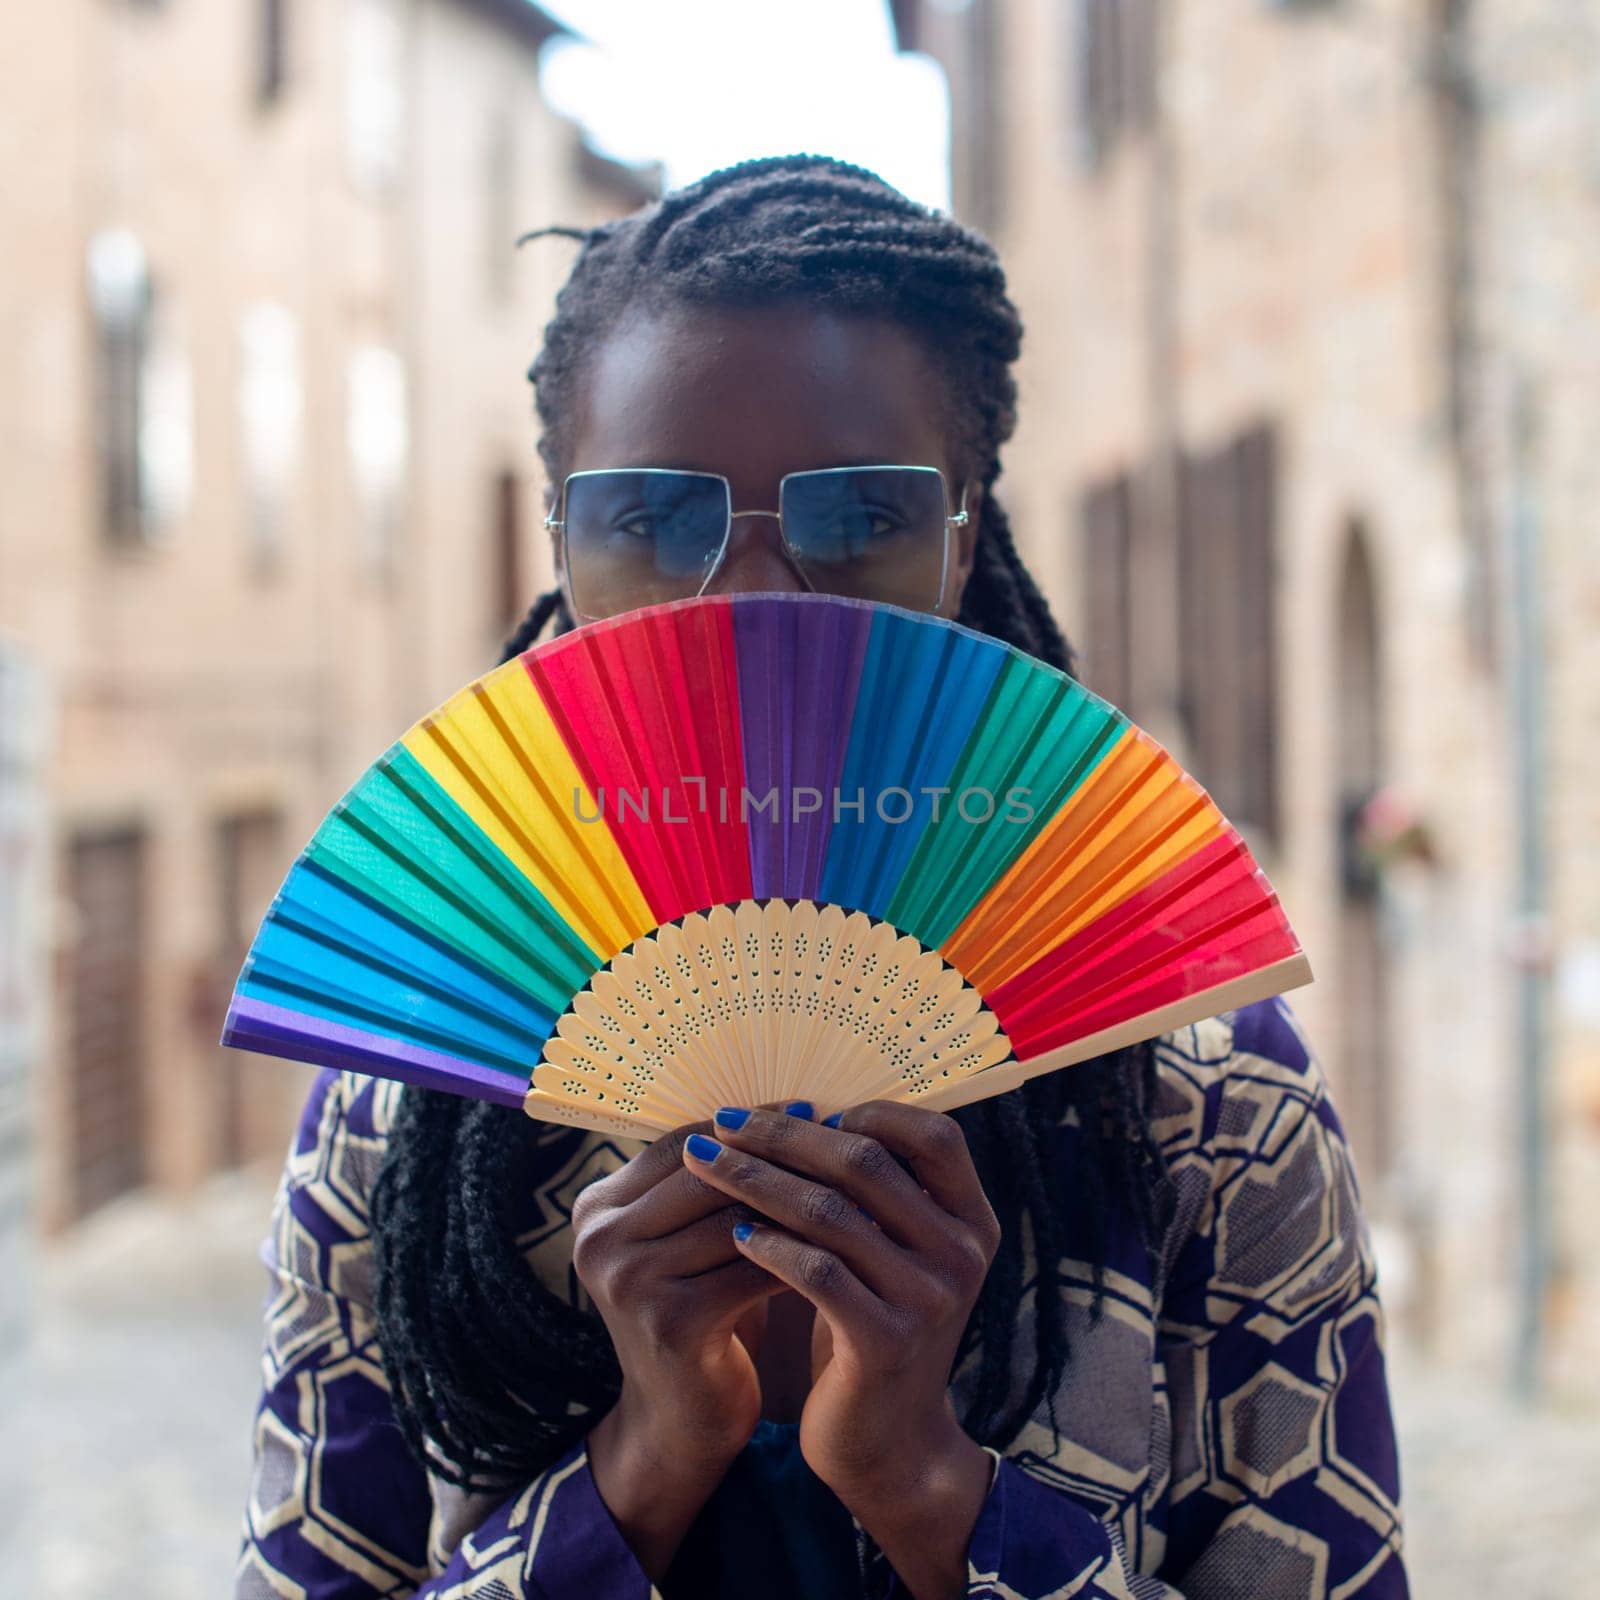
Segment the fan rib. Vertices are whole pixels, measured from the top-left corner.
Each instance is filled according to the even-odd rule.
[[[1116,1024],[1026,1060],[1019,1059],[961,1078],[933,1091],[919,1103],[939,1111],[948,1111],[1013,1089],[1032,1078],[1153,1038],[1211,1016],[1223,1015],[1314,981],[1308,958],[1298,953],[1219,985],[1200,990],[1158,1009]]]

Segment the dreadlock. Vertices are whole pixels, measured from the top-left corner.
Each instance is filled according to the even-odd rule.
[[[523,238],[560,235],[583,244],[531,368],[547,483],[563,482],[590,357],[626,312],[700,304],[721,308],[793,302],[893,319],[916,337],[942,379],[942,418],[959,479],[978,477],[985,488],[975,560],[957,619],[1071,674],[1074,656],[1017,551],[1006,514],[990,492],[1016,418],[1015,362],[1022,330],[993,247],[946,215],[920,206],[867,170],[828,158],[798,155],[749,161],[718,171],[623,218],[588,229],[545,227]],[[541,1472],[596,1423],[620,1394],[621,1372],[602,1320],[542,1284],[523,1254],[510,1209],[543,1149],[579,1134],[443,1092],[405,1089],[372,1199],[380,1344],[398,1421],[412,1448],[442,1478],[473,1489],[500,1486]],[[1002,1242],[961,1343],[957,1366],[975,1349],[981,1354],[964,1425],[973,1438],[1003,1448],[1056,1389],[1069,1356],[1060,1269],[1068,1214],[1085,1216],[1094,1244],[1094,1315],[1101,1307],[1109,1220],[1114,1207],[1131,1218],[1141,1244],[1154,1250],[1166,1225],[1169,1188],[1148,1119],[1156,1085],[1154,1049],[1140,1045],[955,1111],[1003,1231]],[[526,650],[553,620],[558,633],[573,626],[557,589],[540,597],[504,646],[503,662]],[[1031,1241],[1035,1317],[1032,1375],[1013,1401],[1012,1361],[1029,1253]],[[1062,1121],[1077,1121],[1087,1153],[1067,1185],[1056,1182],[1053,1137]]]

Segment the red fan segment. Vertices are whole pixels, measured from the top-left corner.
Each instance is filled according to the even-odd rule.
[[[576,631],[521,658],[600,810],[590,825],[608,827],[659,923],[714,905],[752,896],[748,830],[740,812],[744,765],[731,605],[725,602],[644,611]],[[641,656],[649,658],[650,670],[640,671]]]
[[[1236,832],[1230,830],[1137,892],[986,997],[1022,1061],[1175,1002],[1188,995],[1299,954],[1299,946],[1276,898]]]
[[[1131,728],[946,942],[940,953],[983,992],[1000,991],[1040,961],[1053,946],[1095,926],[1113,905],[1161,878],[1163,874],[1220,835],[1225,821],[1205,792],[1174,765],[1163,750],[1139,730]]]

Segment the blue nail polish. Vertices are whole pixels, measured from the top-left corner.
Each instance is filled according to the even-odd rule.
[[[714,1161],[721,1153],[724,1147],[718,1142],[695,1132],[689,1135],[685,1142],[688,1153],[697,1159],[708,1162]]]
[[[753,1231],[754,1224],[744,1221],[733,1224],[733,1234],[736,1239],[742,1242],[748,1239]]]
[[[718,1125],[736,1130],[742,1128],[750,1116],[750,1111],[744,1108],[723,1106],[716,1111],[714,1120]]]
[[[843,1114],[842,1110],[833,1114],[823,1120],[823,1125],[834,1128],[838,1128]]]
[[[814,1107],[811,1102],[803,1100],[797,1100],[786,1105],[785,1110],[787,1114],[810,1121],[814,1115]]]

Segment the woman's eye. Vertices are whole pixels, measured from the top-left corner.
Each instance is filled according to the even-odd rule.
[[[650,539],[655,537],[655,524],[653,519],[646,514],[641,513],[618,520],[614,525],[616,530],[630,537],[640,539]]]
[[[863,506],[860,514],[867,524],[866,532],[869,537],[876,537],[899,531],[904,525],[904,519],[894,512],[883,508]]]

